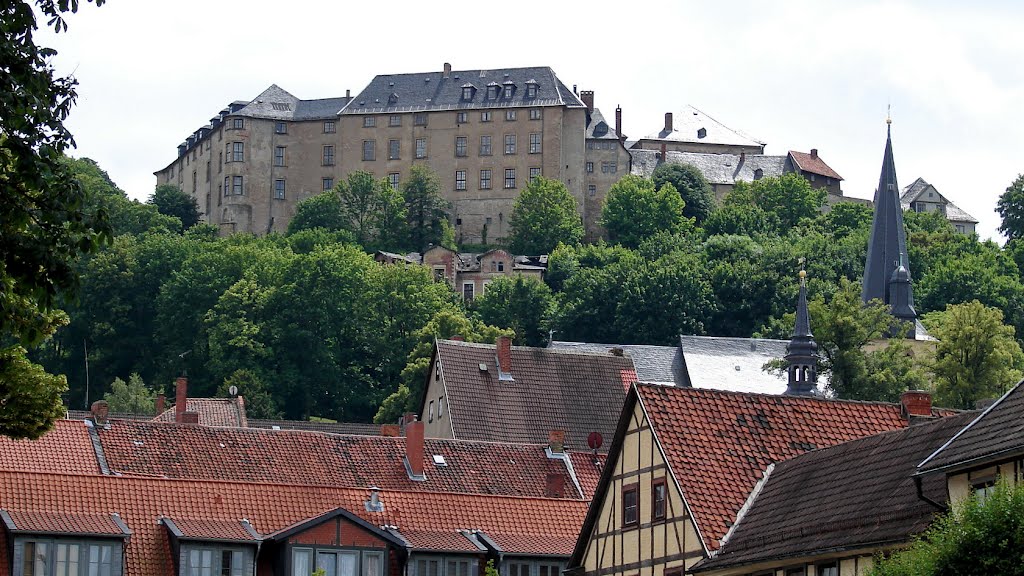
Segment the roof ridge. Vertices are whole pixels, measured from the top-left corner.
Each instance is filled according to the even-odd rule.
[[[512,345],[511,350],[532,350],[562,354],[585,356],[608,357],[620,357],[606,352],[600,352],[548,347],[535,347]],[[495,348],[496,344],[469,342],[458,340],[438,339],[437,342],[440,343],[484,349]],[[608,345],[614,347],[620,345]]]
[[[805,396],[791,396],[759,392],[750,392],[708,388],[695,388],[679,386],[668,386],[650,383],[638,383],[639,387],[646,388],[671,389],[678,390],[682,393],[686,392],[716,394],[724,394],[742,396],[756,396],[791,401],[804,402],[808,401],[815,402],[856,404],[863,405],[875,405],[899,407],[901,403],[834,398],[821,398]]]

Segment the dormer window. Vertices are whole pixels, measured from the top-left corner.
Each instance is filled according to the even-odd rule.
[[[706,128],[701,127],[703,128],[698,129],[697,134],[697,138],[701,139],[705,138],[707,134]]]
[[[493,82],[487,85],[487,99],[493,100],[498,98],[498,93],[499,85]]]
[[[536,81],[531,80],[526,83],[526,98],[532,99],[537,97],[538,85]]]
[[[395,104],[398,100],[398,95],[395,93],[391,93],[388,99],[388,103],[391,105]]]
[[[759,168],[757,168],[754,172],[754,180],[758,180],[762,178],[763,176],[763,169]]]
[[[515,89],[515,85],[509,81],[506,81],[503,86],[503,92],[502,99],[512,99]]]
[[[475,88],[471,84],[467,84],[462,86],[462,95],[461,99],[464,101],[470,101],[474,98]]]

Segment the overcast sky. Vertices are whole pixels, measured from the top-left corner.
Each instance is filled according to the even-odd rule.
[[[69,19],[68,33],[39,32],[38,43],[58,48],[57,71],[74,74],[80,83],[78,104],[67,123],[79,145],[73,155],[94,158],[129,195],[143,200],[155,186],[154,173],[176,157],[176,146],[233,100],[250,100],[273,82],[304,100],[358,93],[376,74],[439,71],[445,61],[460,69],[551,66],[566,85],[594,91],[596,104],[610,119],[617,104],[623,108],[623,131],[632,139],[660,130],[665,112],[693,105],[722,123],[766,142],[769,155],[814,148],[842,177],[845,195],[870,198],[877,184],[884,145],[886,108],[891,104],[895,161],[901,187],[921,177],[979,220],[982,238],[996,235],[995,200],[1024,168],[1024,2],[659,2],[347,2],[307,0],[226,2],[211,0],[110,0],[100,8],[88,3]]]

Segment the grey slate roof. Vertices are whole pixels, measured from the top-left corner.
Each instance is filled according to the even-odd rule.
[[[1017,454],[1024,453],[1024,381],[1015,386],[969,424],[948,442],[926,458],[918,466],[918,471],[922,473],[956,469],[970,466],[975,463],[1004,458]]]
[[[646,135],[640,139],[653,140],[663,140],[679,142],[743,146],[758,146],[762,147],[766,144],[738,131],[729,128],[692,106],[687,105],[682,111],[673,115],[673,131],[665,132],[663,127],[661,131]],[[707,132],[703,138],[698,137],[698,132],[702,127]]]
[[[586,139],[597,139],[618,140],[619,136],[615,130],[613,125],[609,125],[598,108],[594,108],[589,115],[589,119],[586,127],[585,136]]]
[[[306,120],[329,119],[337,116],[349,99],[345,97],[340,97],[311,100],[300,100],[290,93],[274,84],[268,88],[253,100],[233,114],[237,115],[258,118],[300,121]]]
[[[447,79],[441,71],[417,73],[378,75],[340,113],[349,115],[356,114],[501,107],[554,106],[583,107],[582,101],[558,79],[550,67],[527,67],[502,69],[453,71]],[[495,83],[500,87],[509,81],[516,86],[512,98],[487,99],[487,84]],[[462,87],[468,83],[476,89],[473,98],[468,101],[462,100]],[[527,81],[536,81],[538,86],[536,98],[527,98]]]
[[[647,383],[671,384],[678,385],[683,381],[684,368],[682,355],[678,347],[647,345],[627,345],[573,342],[565,341],[553,341],[549,343],[549,348],[591,353],[609,353],[615,349],[622,349],[625,355],[631,359],[636,370],[638,380]]]
[[[968,213],[960,208],[939,192],[935,187],[919,177],[911,184],[903,189],[900,200],[903,211],[911,209],[911,203],[919,199],[921,195],[930,190],[939,196],[939,200],[945,204],[945,214],[948,221],[955,222],[964,222],[977,224],[978,220]]]
[[[733,185],[737,180],[748,181],[756,180],[756,170],[761,169],[761,177],[777,177],[791,170],[786,156],[776,156],[747,154],[741,159],[740,155],[683,152],[667,151],[667,163],[676,164],[689,164],[698,168],[709,183],[720,185]],[[654,170],[659,164],[660,151],[641,149],[629,149],[632,159],[631,174],[650,178]]]
[[[930,524],[937,510],[918,496],[912,474],[917,461],[947,440],[971,418],[972,414],[961,414],[809,452],[778,463],[768,472],[766,481],[740,518],[715,556],[701,561],[696,568],[697,572],[765,561],[808,556],[844,550],[871,549],[904,542]],[[945,495],[943,478],[935,477],[924,480],[922,492],[936,501],[942,501]]]
[[[784,358],[789,341],[770,339],[693,336],[680,336],[680,345],[685,368],[683,385],[695,388],[713,389],[768,394],[784,394],[788,382],[786,375],[767,372],[761,368],[769,361]]]

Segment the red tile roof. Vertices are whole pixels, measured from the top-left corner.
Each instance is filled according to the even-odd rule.
[[[182,538],[204,540],[257,541],[256,537],[246,529],[241,520],[225,520],[182,518],[169,518],[174,526],[180,533]]]
[[[8,529],[18,532],[80,534],[122,536],[126,535],[125,533],[110,514],[101,514],[53,512],[2,510],[2,514],[6,514],[5,523],[10,519]]]
[[[511,347],[511,380],[500,380],[493,345],[444,340],[438,340],[435,358],[440,361],[447,395],[447,409],[453,425],[455,438],[463,439],[546,444],[550,430],[565,430],[565,446],[572,450],[586,450],[588,433],[597,431],[609,439],[613,435],[629,383],[637,379],[631,358],[607,353],[589,353],[549,348]]]
[[[711,390],[641,385],[636,388],[656,435],[693,514],[706,547],[715,550],[766,467],[805,452],[908,426],[899,404],[829,400],[806,397],[768,395]]]
[[[359,489],[107,476],[82,476],[1,471],[0,476],[0,508],[12,511],[82,513],[118,512],[133,532],[127,548],[126,576],[174,576],[165,529],[158,522],[161,517],[188,522],[189,518],[229,523],[246,517],[260,534],[267,534],[342,507],[375,526],[394,525],[401,534],[440,533],[456,534],[460,530],[481,530],[509,553],[568,555],[585,516],[587,503],[574,500],[381,490],[380,496],[385,512],[367,512],[364,503],[369,497],[366,489]],[[9,571],[6,554],[0,554],[0,574]],[[0,548],[4,547],[5,534],[0,530]]]
[[[819,156],[801,152],[793,151],[788,152],[799,170],[839,180],[843,180],[843,178],[824,162]]]
[[[0,469],[7,470],[38,471],[59,471],[70,474],[96,474],[100,472],[86,423],[80,421],[58,420],[50,431],[37,440],[15,440],[0,435]]]
[[[544,445],[510,444],[430,439],[425,440],[424,465],[427,480],[422,482],[409,479],[404,463],[405,437],[345,436],[303,431],[210,427],[128,421],[117,421],[98,431],[108,467],[118,473],[176,478],[368,488],[372,486],[397,490],[494,494],[545,497],[548,474],[565,474],[566,498],[580,498],[561,459],[547,458]],[[445,466],[435,465],[433,455],[444,457]]]
[[[601,475],[607,455],[602,453],[597,454],[581,452],[569,452],[573,468],[582,491],[584,499],[588,500],[592,500],[596,491]]]
[[[239,396],[235,398],[188,398],[186,404],[186,411],[199,413],[199,424],[206,426],[233,427],[248,427],[243,397]],[[175,422],[175,409],[173,406],[154,418],[153,422]]]

